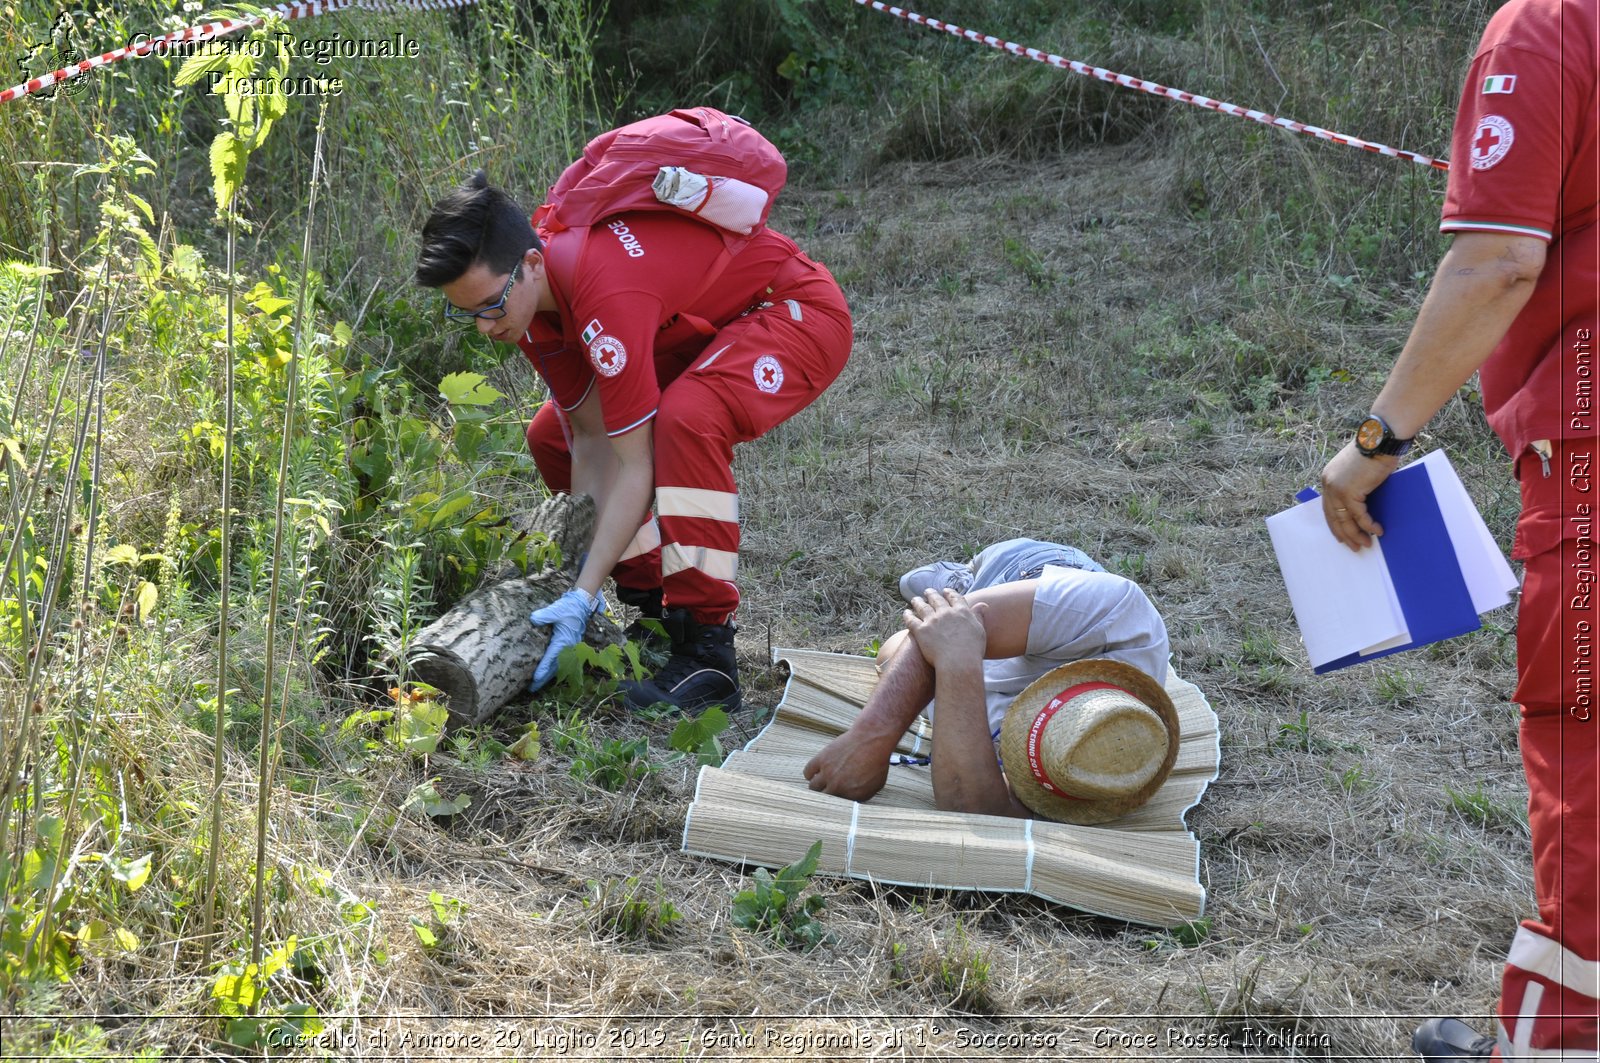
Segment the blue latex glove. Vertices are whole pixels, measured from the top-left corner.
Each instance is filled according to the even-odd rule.
[[[535,672],[529,688],[530,692],[536,692],[545,686],[555,674],[560,653],[580,640],[590,616],[602,607],[603,600],[575,586],[551,604],[530,614],[530,621],[536,625],[550,625],[552,629],[548,647]]]

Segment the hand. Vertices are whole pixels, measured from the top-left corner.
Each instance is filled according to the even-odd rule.
[[[981,663],[987,646],[987,631],[982,618],[988,606],[982,603],[973,608],[962,595],[952,590],[929,589],[923,597],[913,602],[903,613],[907,630],[925,659],[936,671],[961,664]]]
[[[575,586],[554,602],[530,614],[530,621],[536,625],[548,625],[552,627],[548,646],[534,674],[528,691],[536,692],[545,686],[554,675],[560,653],[580,640],[590,616],[601,607],[601,599]]]
[[[1365,500],[1398,466],[1398,458],[1387,456],[1367,457],[1360,452],[1352,440],[1325,466],[1319,482],[1325,519],[1334,537],[1355,551],[1372,544],[1372,536],[1381,536],[1384,530],[1371,516]]]
[[[890,735],[886,739],[860,734],[858,728],[853,727],[830,743],[808,761],[803,770],[810,789],[857,801],[867,800],[879,792],[887,782],[891,758],[899,736]]]

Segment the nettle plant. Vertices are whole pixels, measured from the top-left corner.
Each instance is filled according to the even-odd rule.
[[[810,886],[820,858],[822,843],[819,839],[801,859],[783,867],[774,875],[763,867],[755,870],[753,887],[736,893],[732,902],[732,918],[735,925],[766,937],[776,944],[808,951],[824,941],[825,930],[815,916],[825,905],[825,899],[814,891],[802,898],[801,894]]]

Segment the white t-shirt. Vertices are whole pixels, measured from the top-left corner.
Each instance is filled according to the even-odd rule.
[[[1143,591],[1131,580],[1112,574],[1049,565],[1037,580],[1025,656],[984,661],[987,714],[992,735],[998,736],[1003,718],[1013,699],[1040,676],[1065,663],[1092,658],[1108,658],[1129,664],[1165,684],[1170,648],[1164,622]]]

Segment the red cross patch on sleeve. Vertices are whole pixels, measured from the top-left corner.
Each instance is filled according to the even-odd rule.
[[[604,377],[614,377],[622,371],[627,362],[627,351],[621,341],[608,334],[601,334],[589,344],[589,356],[594,369]]]

